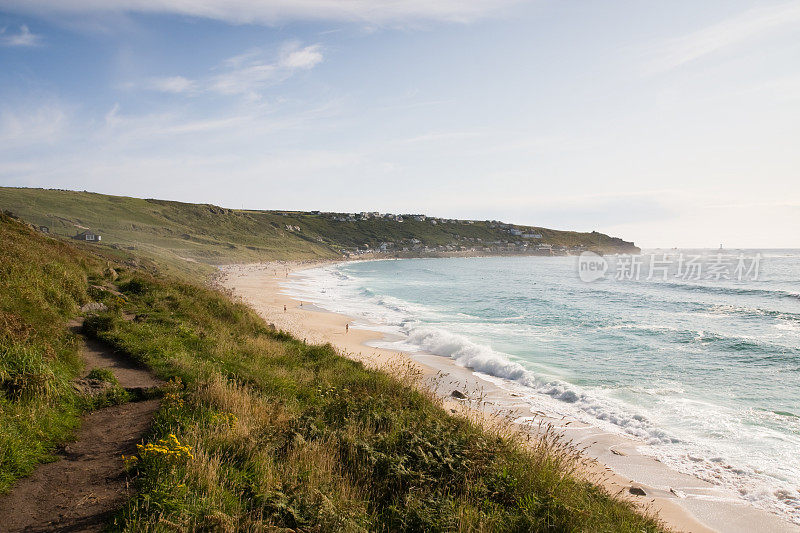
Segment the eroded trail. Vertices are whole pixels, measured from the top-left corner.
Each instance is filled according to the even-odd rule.
[[[0,532],[71,531],[102,531],[113,514],[131,496],[120,455],[132,455],[151,424],[152,418],[159,406],[159,400],[148,400],[109,407],[87,414],[83,419],[75,441],[65,446],[57,455],[57,461],[39,466],[30,477],[20,480],[10,493],[0,498]],[[162,384],[147,370],[142,368],[95,340],[85,339],[83,353],[87,371],[94,368],[107,368],[113,372],[124,388],[147,388]]]
[[[112,371],[122,387],[127,389],[156,387],[162,384],[152,373],[138,365],[134,361],[115,353],[107,346],[101,342],[94,339],[85,338],[82,354],[84,359],[86,372],[96,368],[105,368]]]

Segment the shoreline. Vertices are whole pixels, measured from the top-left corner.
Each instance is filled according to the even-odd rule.
[[[492,379],[457,365],[450,359],[434,355],[418,353],[413,354],[369,345],[386,340],[386,334],[367,328],[350,328],[348,333],[344,326],[356,319],[324,310],[287,294],[281,284],[304,270],[335,264],[343,261],[321,261],[317,262],[278,262],[222,266],[219,283],[252,307],[269,323],[311,343],[331,343],[344,355],[370,366],[380,368],[410,364],[417,367],[429,385],[438,379],[435,393],[443,399],[445,408],[458,415],[479,417],[487,424],[525,420],[549,423],[591,459],[585,476],[613,494],[620,494],[644,510],[654,511],[669,528],[682,531],[800,531],[798,527],[773,514],[735,500],[734,495],[715,485],[676,471],[637,450],[640,442],[579,421],[553,418],[535,409],[499,379]],[[470,401],[458,400],[450,396],[452,390],[463,391]],[[631,487],[643,489],[646,495],[630,494]],[[522,424],[515,424],[515,428],[523,429]]]

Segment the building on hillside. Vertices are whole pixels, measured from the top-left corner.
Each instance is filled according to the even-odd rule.
[[[78,233],[72,239],[79,240],[89,242],[101,242],[101,235],[94,233],[89,230]]]
[[[528,239],[541,239],[542,235],[538,233],[524,233],[523,235],[522,233],[522,237]]]
[[[49,227],[45,226],[39,226],[39,231],[43,233],[49,234],[50,232],[50,231]]]

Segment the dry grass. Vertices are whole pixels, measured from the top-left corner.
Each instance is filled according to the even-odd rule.
[[[212,290],[151,278],[137,278],[134,283],[120,285],[128,297],[125,312],[138,318],[126,321],[120,312],[100,316],[88,325],[95,334],[158,370],[166,378],[178,376],[156,420],[152,441],[173,434],[193,450],[193,460],[140,460],[132,469],[140,493],[116,520],[117,528],[134,531],[218,529],[244,531],[279,530],[325,531],[421,530],[430,531],[660,531],[660,525],[581,477],[582,455],[545,426],[533,438],[505,422],[501,414],[488,430],[480,419],[449,416],[433,391],[419,386],[420,372],[412,365],[399,365],[385,371],[372,370],[337,354],[333,347],[309,345],[270,329],[249,309]]]
[[[94,283],[104,283],[102,263],[61,242],[41,236],[22,223],[0,212],[0,335],[0,492],[5,492],[17,478],[28,475],[38,463],[48,460],[57,445],[70,437],[81,412],[93,405],[72,390],[70,380],[77,375],[81,364],[77,351],[79,343],[66,327],[68,319],[77,314],[79,306],[89,300],[88,290],[90,278]]]
[[[92,283],[92,297],[106,302],[110,311],[88,318],[85,329],[171,380],[146,445],[128,465],[138,493],[117,516],[112,528],[134,531],[661,531],[660,524],[580,477],[581,455],[545,427],[531,441],[510,429],[501,416],[487,430],[482,420],[450,416],[433,393],[418,386],[419,374],[409,365],[378,372],[341,356],[330,346],[309,345],[268,327],[251,310],[215,290],[119,268],[119,279],[102,263],[62,243],[36,235],[20,224],[3,218],[0,226],[11,245],[1,250],[0,327],[0,486],[31,469],[57,441],[65,439],[83,407],[66,385],[78,369],[74,343],[64,324],[88,298]]]

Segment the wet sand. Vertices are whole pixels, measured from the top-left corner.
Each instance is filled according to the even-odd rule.
[[[719,531],[729,532],[792,531],[800,532],[800,528],[768,512],[751,507],[728,491],[690,475],[682,474],[636,450],[642,443],[575,420],[549,418],[526,398],[514,392],[514,384],[481,376],[455,364],[448,358],[427,354],[411,354],[368,345],[385,339],[384,333],[353,326],[354,318],[325,311],[289,296],[283,285],[292,276],[302,276],[302,270],[325,265],[320,263],[275,262],[271,263],[226,266],[221,268],[220,283],[251,306],[269,323],[311,343],[332,343],[342,354],[378,369],[411,364],[422,374],[424,383],[433,388],[444,400],[445,408],[459,416],[479,417],[484,423],[506,425],[512,420],[523,421],[535,427],[515,425],[515,429],[535,432],[540,422],[550,424],[587,455],[587,476],[614,494],[618,493],[642,507],[655,512],[672,530],[696,532]],[[469,400],[457,400],[450,395],[455,390],[463,392]],[[646,495],[630,494],[631,487],[641,488]]]

